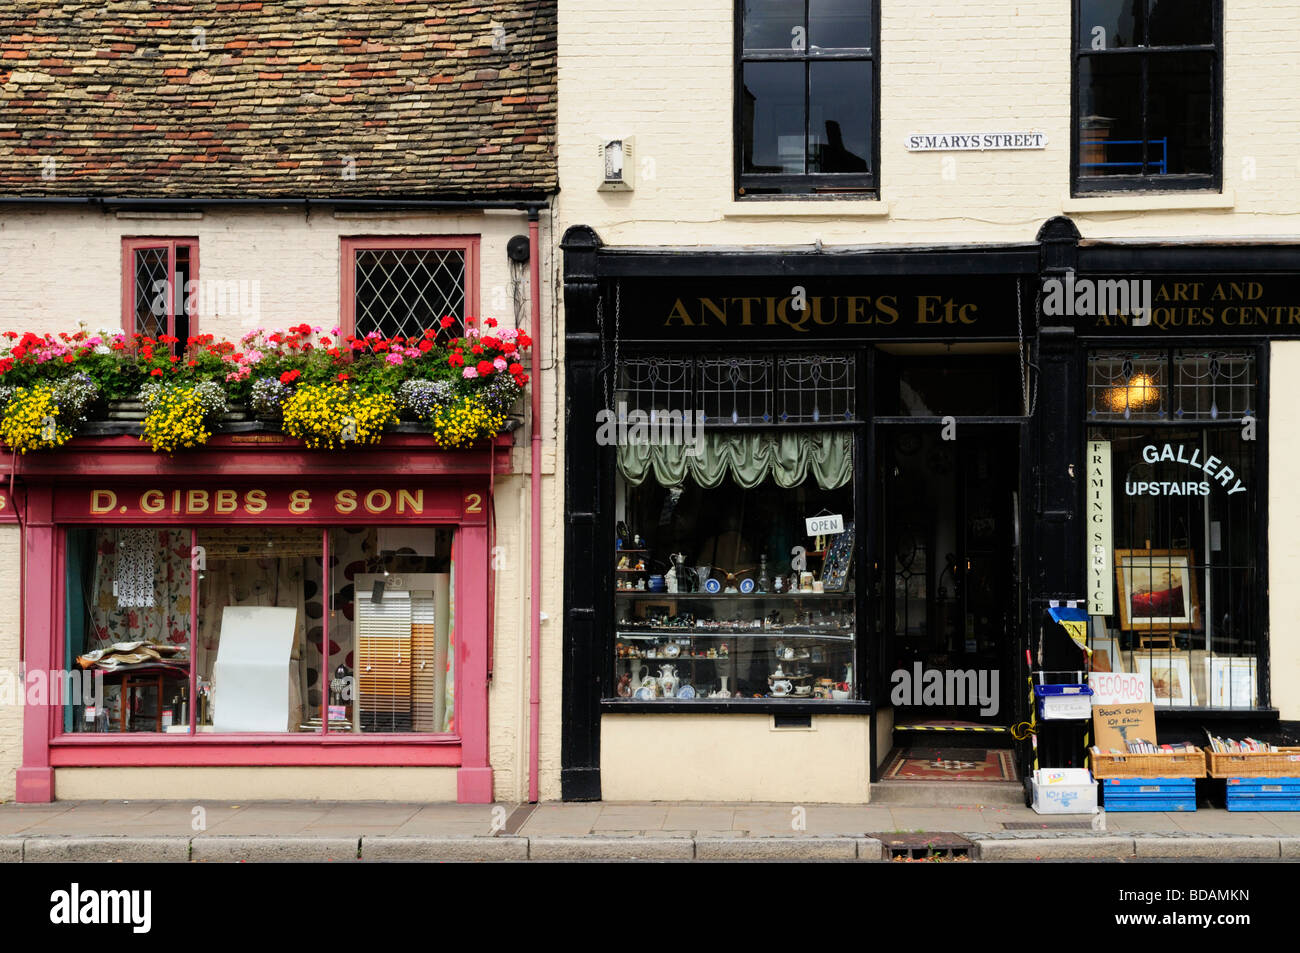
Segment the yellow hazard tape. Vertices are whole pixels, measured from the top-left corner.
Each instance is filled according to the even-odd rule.
[[[932,726],[910,725],[895,725],[896,730],[903,731],[954,731],[1004,733],[1010,729],[1002,726]]]

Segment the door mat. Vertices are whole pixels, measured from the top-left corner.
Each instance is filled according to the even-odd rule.
[[[941,749],[931,748],[903,748],[895,751],[882,777],[886,780],[952,781],[1013,781],[1017,779],[1012,751],[953,747]]]

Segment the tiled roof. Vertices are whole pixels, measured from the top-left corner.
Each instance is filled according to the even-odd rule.
[[[0,196],[414,198],[532,195],[555,190],[555,0],[293,0],[258,2],[77,0],[62,3],[10,0],[0,7]]]

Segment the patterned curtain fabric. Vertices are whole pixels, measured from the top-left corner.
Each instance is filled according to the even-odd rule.
[[[100,529],[96,535],[96,561],[90,609],[92,631],[88,640],[87,650],[102,649],[113,643],[142,640],[186,644],[189,640],[190,592],[190,535],[188,530],[154,529]]]
[[[617,463],[620,472],[630,485],[639,486],[651,473],[660,485],[668,487],[682,486],[688,478],[704,488],[716,488],[726,477],[742,488],[753,489],[770,476],[780,488],[792,488],[802,484],[810,474],[822,490],[831,490],[846,485],[852,477],[852,434],[846,430],[802,430],[798,431],[721,432],[706,430],[700,453],[692,455],[694,444],[662,445],[619,445]]]

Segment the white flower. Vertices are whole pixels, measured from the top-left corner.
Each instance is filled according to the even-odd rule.
[[[111,353],[111,349],[107,345],[101,344],[95,347],[94,350],[95,353],[105,355]]]

